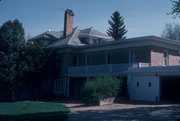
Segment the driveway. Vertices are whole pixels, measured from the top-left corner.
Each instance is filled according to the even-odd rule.
[[[80,103],[64,103],[66,106],[70,108],[71,112],[69,116],[69,120],[67,121],[125,121],[129,120],[138,121],[145,121],[143,120],[150,121],[177,121],[175,120],[179,121],[180,119],[180,105],[178,104],[164,104],[160,105],[146,104],[121,104],[115,103],[110,105],[100,106],[86,106]]]

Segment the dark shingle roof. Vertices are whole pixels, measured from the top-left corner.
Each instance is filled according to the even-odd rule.
[[[74,28],[72,33],[68,36],[64,38],[62,38],[53,43],[48,46],[51,47],[56,47],[66,45],[83,45],[80,41],[78,37],[78,36],[80,32],[81,31],[77,28]]]
[[[101,38],[108,39],[112,39],[112,38],[105,34],[98,31],[92,27],[90,28],[86,28],[88,29],[81,30],[80,35],[80,37],[92,37]]]
[[[59,32],[55,31],[49,31],[51,30],[47,31],[32,38],[29,40],[35,40],[42,39],[55,40],[56,40],[62,37],[63,35],[63,31]]]
[[[75,29],[74,27],[72,33],[71,33],[66,37],[63,36],[63,31],[59,32],[53,31],[47,31],[30,39],[30,41],[36,41],[41,39],[42,40],[51,40],[51,44],[47,46],[50,47],[55,47],[67,45],[73,45],[80,46],[88,44],[91,44],[89,43],[85,43],[81,41],[83,39],[81,38],[89,40],[88,39],[100,40],[98,39],[100,39],[104,41],[112,41],[113,39],[107,35],[102,33],[91,27],[92,28],[89,28],[81,30],[80,29],[76,27]]]

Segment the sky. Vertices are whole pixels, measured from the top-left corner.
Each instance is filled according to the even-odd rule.
[[[5,21],[17,19],[22,23],[26,33],[26,37],[32,37],[42,33],[50,29],[56,31],[62,31],[64,23],[64,9],[71,9],[75,13],[74,20],[74,27],[78,27],[81,29],[92,27],[96,29],[101,32],[105,33],[108,27],[109,27],[108,20],[114,11],[119,11],[121,16],[124,18],[125,26],[128,31],[125,37],[129,38],[152,35],[160,36],[165,26],[165,23],[180,23],[179,18],[174,19],[172,15],[166,15],[171,11],[172,3],[168,0],[0,0],[0,27]]]

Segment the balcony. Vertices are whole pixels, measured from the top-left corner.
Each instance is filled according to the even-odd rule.
[[[126,63],[124,64],[112,64],[100,65],[96,65],[80,66],[72,66],[68,67],[68,75],[71,76],[89,76],[104,75],[108,75],[112,74],[117,75],[122,75],[124,71],[127,71],[129,67],[148,67],[151,65],[148,63],[139,63],[130,65]]]

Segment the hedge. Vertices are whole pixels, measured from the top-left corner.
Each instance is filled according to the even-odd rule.
[[[109,76],[104,76],[106,77],[96,78],[93,80],[86,83],[84,89],[83,88],[81,95],[82,93],[82,99],[89,105],[97,105],[100,100],[103,99],[111,97],[113,97],[117,96],[117,94],[121,91],[120,86],[120,85],[122,81],[122,79],[119,79],[115,77]]]

